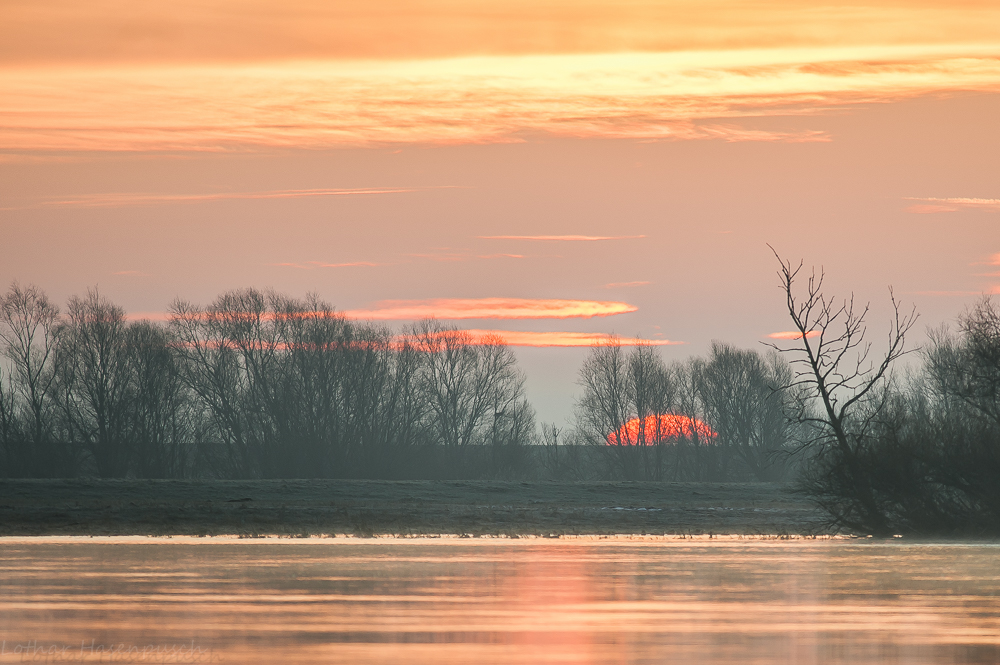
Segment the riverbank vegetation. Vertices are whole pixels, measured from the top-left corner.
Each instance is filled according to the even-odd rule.
[[[580,391],[574,422],[566,427],[536,422],[514,354],[500,337],[479,338],[430,320],[399,331],[348,319],[317,298],[296,299],[254,288],[228,292],[206,307],[175,300],[166,322],[130,321],[123,310],[95,291],[71,299],[62,311],[36,287],[14,284],[0,300],[0,476],[10,478],[201,479],[333,479],[706,482],[794,482],[828,514],[830,529],[879,534],[996,534],[1000,529],[1000,311],[988,298],[960,316],[958,330],[937,329],[904,375],[894,370],[917,318],[893,301],[895,315],[883,355],[876,357],[865,338],[867,309],[824,296],[821,275],[800,276],[801,268],[784,261],[780,272],[795,333],[787,346],[749,351],[716,341],[707,356],[666,363],[652,346],[621,346],[613,341],[592,349],[579,372]]]

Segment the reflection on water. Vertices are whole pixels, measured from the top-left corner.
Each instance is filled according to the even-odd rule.
[[[262,663],[995,663],[1000,661],[1000,547],[990,545],[881,543],[852,541],[630,540],[311,540],[133,539],[3,539],[0,551],[0,662],[45,661],[41,651],[61,648],[48,662],[135,662],[163,660]],[[159,646],[161,652],[101,653],[112,645]],[[188,651],[163,650],[184,643]]]

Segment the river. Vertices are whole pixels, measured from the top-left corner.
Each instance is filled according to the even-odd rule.
[[[1000,663],[1000,545],[857,540],[589,538],[567,539],[443,539],[0,538],[0,662],[436,663]]]

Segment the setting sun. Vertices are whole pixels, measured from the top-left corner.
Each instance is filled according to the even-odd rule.
[[[616,431],[609,434],[607,438],[608,445],[632,446],[637,445],[656,445],[662,443],[676,443],[682,440],[698,440],[703,443],[714,442],[718,435],[710,426],[698,419],[676,414],[649,415],[642,419],[633,418]]]

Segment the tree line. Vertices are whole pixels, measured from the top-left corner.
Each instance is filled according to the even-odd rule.
[[[794,332],[789,345],[754,351],[714,341],[708,356],[666,363],[652,345],[625,347],[613,340],[591,349],[578,374],[579,395],[573,426],[537,425],[514,354],[501,338],[472,339],[469,334],[428,319],[399,332],[344,317],[316,296],[299,299],[256,289],[231,290],[204,307],[178,300],[170,305],[168,322],[129,321],[123,309],[93,290],[58,309],[39,288],[14,284],[0,299],[0,473],[3,477],[272,478],[387,478],[606,479],[661,481],[796,481],[804,492],[826,510],[833,526],[869,533],[1000,533],[1000,308],[987,297],[959,317],[957,330],[935,329],[922,349],[906,347],[917,316],[891,297],[893,319],[880,355],[866,339],[868,307],[826,296],[822,276],[782,260],[779,274]],[[909,352],[918,360],[901,373],[893,365]]]
[[[826,511],[833,526],[876,535],[911,534],[994,535],[1000,533],[1000,308],[988,295],[959,316],[957,331],[944,327],[932,330],[924,348],[907,347],[906,338],[917,321],[916,310],[905,311],[889,289],[892,312],[888,334],[879,354],[866,338],[868,306],[856,306],[853,297],[839,300],[823,293],[824,272],[804,273],[802,264],[781,261],[780,277],[789,315],[799,336],[795,344],[780,350],[792,359],[793,379],[788,385],[802,395],[790,417],[804,435],[798,448],[806,453],[800,488]],[[919,360],[903,372],[893,371],[894,363],[910,352]]]
[[[0,367],[0,447],[4,477],[67,477],[80,476],[160,478],[195,477],[235,478],[400,477],[506,477],[520,467],[519,454],[535,434],[534,413],[524,396],[524,378],[510,349],[499,337],[473,341],[467,333],[425,320],[402,333],[349,320],[315,296],[301,300],[251,288],[224,293],[206,308],[175,300],[168,324],[127,320],[124,310],[95,291],[70,299],[64,315],[38,288],[14,284],[0,301],[0,341],[5,362]]]
[[[14,283],[0,301],[0,472],[4,477],[207,478],[530,478],[661,480],[779,480],[787,476],[794,429],[787,419],[790,369],[779,356],[715,343],[709,357],[666,364],[653,346],[622,347],[615,339],[592,350],[580,371],[581,396],[573,429],[564,433],[551,425],[537,426],[514,354],[500,337],[478,338],[428,319],[399,332],[346,318],[316,296],[299,299],[257,289],[230,290],[205,307],[177,299],[170,305],[168,322],[130,321],[123,310],[95,290],[70,299],[64,313],[38,288]],[[609,436],[641,419],[665,414],[701,423],[700,429],[638,429],[639,439],[611,440]]]

